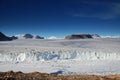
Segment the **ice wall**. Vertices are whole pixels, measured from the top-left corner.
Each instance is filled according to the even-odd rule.
[[[20,52],[14,52],[2,53],[1,51],[0,56],[0,61],[16,62],[21,62],[25,61],[29,62],[34,61],[40,61],[55,60],[67,60],[71,59],[80,60],[120,60],[120,54],[118,53],[103,52],[105,51],[101,52],[91,51],[83,51],[77,50],[79,51],[75,50],[77,51],[68,50],[64,51],[66,50],[62,51],[63,50],[54,51],[50,51],[44,50],[46,51],[36,51]]]

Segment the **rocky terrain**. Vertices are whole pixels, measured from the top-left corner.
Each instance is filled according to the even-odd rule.
[[[24,73],[19,71],[17,72],[10,71],[6,72],[0,72],[0,80],[120,80],[120,75],[108,75],[104,76],[94,75],[65,75],[67,76],[63,75],[59,75],[51,74],[36,72],[28,73]]]

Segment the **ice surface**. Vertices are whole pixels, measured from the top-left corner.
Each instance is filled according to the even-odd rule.
[[[21,39],[13,41],[4,41],[0,42],[0,71],[6,71],[11,70],[27,72],[35,71],[51,73],[56,73],[60,72],[63,74],[113,74],[120,73],[120,67],[119,69],[120,63],[120,39],[118,38],[114,38],[104,39],[100,38],[98,39],[88,39],[68,40],[46,40],[48,39],[43,40],[39,40],[33,39],[35,40],[27,39],[28,40]]]
[[[102,52],[89,51],[75,50],[71,51],[73,50],[62,50],[64,51],[60,50],[53,50],[51,51],[47,50],[43,51],[45,50],[41,51],[42,50],[38,51],[40,50],[35,51],[37,50],[32,51],[33,50],[29,51],[21,52],[10,51],[7,53],[8,52],[4,53],[0,53],[0,61],[5,61],[14,62],[12,61],[17,62],[21,62],[25,61],[29,62],[34,61],[40,61],[55,60],[70,60],[68,59],[73,60],[71,59],[75,60],[73,59],[78,60],[120,60],[120,54],[118,53],[103,52],[101,51]]]

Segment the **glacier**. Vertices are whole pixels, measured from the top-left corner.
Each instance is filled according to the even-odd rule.
[[[14,62],[12,61],[17,62],[21,62],[25,61],[29,62],[34,61],[40,61],[55,60],[70,60],[68,59],[73,60],[71,59],[75,60],[73,59],[78,60],[120,60],[120,54],[118,53],[110,53],[104,52],[100,51],[102,52],[83,51],[78,51],[80,50],[76,51],[74,51],[68,50],[70,51],[66,50],[66,51],[59,50],[57,51],[34,51],[19,53],[11,52],[13,53],[9,52],[11,53],[0,53],[0,61],[5,61]]]
[[[120,38],[98,38],[96,39],[80,39],[76,40],[52,39],[39,40],[35,39],[20,39],[12,41],[1,41],[0,44],[0,71],[7,71],[11,70],[16,71],[31,72],[35,71],[49,73],[56,73],[60,71],[61,73],[59,74],[101,74],[120,74],[120,67],[119,69],[120,63]]]

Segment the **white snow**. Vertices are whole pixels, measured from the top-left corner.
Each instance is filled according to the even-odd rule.
[[[51,36],[46,39],[57,39],[57,37],[53,36]]]
[[[24,34],[18,34],[14,36],[17,37],[19,38],[17,39],[25,39],[24,36]]]
[[[18,34],[14,36],[17,37],[19,39],[27,39],[23,36],[25,36],[25,34]],[[30,34],[34,37],[31,39],[36,39],[36,36],[38,35],[34,35]]]
[[[12,41],[1,41],[0,44],[0,71],[6,71],[10,70],[28,72],[36,71],[41,72],[53,73],[55,72],[62,71],[62,74],[120,74],[120,67],[119,69],[120,63],[120,38],[98,38],[96,39],[80,39],[76,40],[52,39],[36,40],[38,39],[20,39]]]
[[[119,34],[118,36],[100,36],[103,38],[120,38]]]

